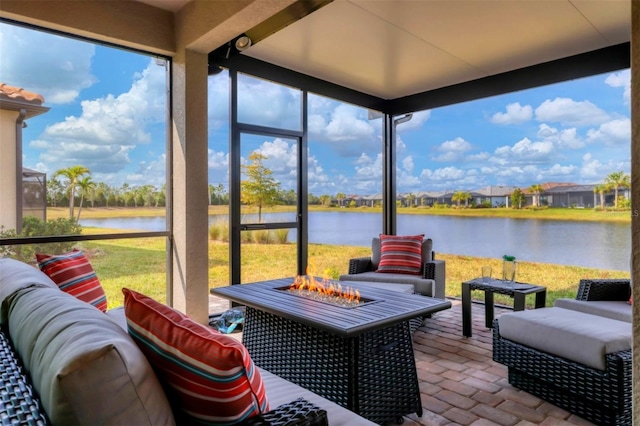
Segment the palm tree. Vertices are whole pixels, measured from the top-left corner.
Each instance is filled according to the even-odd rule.
[[[520,188],[515,188],[515,189],[511,195],[512,208],[521,209],[525,198],[524,194]]]
[[[599,195],[600,201],[600,205],[601,211],[605,209],[604,197],[604,193],[610,190],[610,189],[609,185],[605,184],[599,184],[601,185],[596,185],[594,188],[594,193],[600,194]]]
[[[59,180],[53,177],[47,181],[47,197],[51,206],[56,207],[59,199],[61,199],[64,191],[64,189]]]
[[[614,206],[617,210],[618,206],[618,192],[619,188],[630,188],[630,176],[626,174],[622,171],[610,173],[605,179],[605,183],[614,189],[615,195],[614,202]]]
[[[113,191],[112,190],[107,184],[103,182],[99,182],[96,187],[96,193],[99,200],[102,199],[104,202],[105,207],[109,207],[109,198]]]
[[[467,203],[469,198],[471,198],[471,194],[469,192],[463,191],[456,191],[452,196],[452,201],[453,201],[457,202],[457,206],[460,207],[460,203],[463,201],[468,205]]]
[[[542,185],[538,184],[534,184],[529,187],[529,191],[533,194],[534,194],[533,200],[535,208],[540,206],[540,195],[543,191],[543,189]]]
[[[76,220],[79,221],[85,195],[90,195],[94,191],[96,187],[96,183],[92,180],[90,176],[84,176],[78,180],[77,185],[79,189],[80,200],[79,204],[79,208]]]
[[[343,205],[343,201],[346,197],[347,196],[343,193],[341,192],[337,194],[336,197],[338,200],[340,206],[342,207]]]
[[[411,207],[413,204],[415,200],[415,195],[411,193],[409,193],[406,198],[407,206],[407,207]]]
[[[67,190],[69,194],[69,218],[72,219],[74,218],[74,204],[76,189],[79,179],[83,176],[91,173],[87,167],[79,165],[76,165],[56,171],[53,176],[55,178],[59,176],[64,176],[67,180]]]

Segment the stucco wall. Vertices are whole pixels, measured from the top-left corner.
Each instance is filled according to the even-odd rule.
[[[0,227],[7,229],[12,229],[16,227],[16,195],[15,191],[16,187],[16,120],[18,116],[18,111],[0,110],[0,192],[2,195],[2,200],[0,204]]]

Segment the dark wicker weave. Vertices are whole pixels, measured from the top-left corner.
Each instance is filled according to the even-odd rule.
[[[606,355],[606,371],[601,371],[500,337],[498,319],[495,319],[493,331],[493,360],[507,366],[509,383],[518,388],[526,391],[594,423],[604,425],[631,425],[632,417],[631,405],[632,393],[631,367],[632,363],[631,350],[623,351]]]
[[[630,279],[599,279],[595,280],[591,279],[581,279],[576,299],[586,301],[627,301],[631,294]]]
[[[302,386],[379,424],[400,420],[405,414],[415,413],[422,416],[422,409],[409,326],[407,322],[352,337],[342,337],[247,306],[247,312],[243,339],[255,364],[277,375]]]
[[[299,398],[294,401],[280,406],[261,416],[257,416],[252,418],[244,424],[250,426],[328,426],[327,412],[314,404],[301,398]]]
[[[493,360],[507,366],[509,370],[509,383],[518,388],[526,391],[555,404],[592,422],[603,425],[632,425],[631,403],[632,399],[632,360],[631,349],[606,355],[606,370],[602,371],[502,338],[499,331],[499,323],[496,318],[493,329]],[[577,299],[586,301],[603,300],[626,301],[630,295],[629,280],[596,280],[584,279],[580,281]]]
[[[48,425],[48,420],[42,408],[37,395],[33,389],[18,358],[11,345],[7,335],[0,328],[0,425]]]

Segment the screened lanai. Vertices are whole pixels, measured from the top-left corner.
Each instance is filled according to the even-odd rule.
[[[366,107],[384,114],[383,232],[394,233],[394,167],[394,121],[420,110],[614,70],[631,67],[632,131],[631,157],[633,194],[640,178],[637,143],[640,132],[638,74],[640,50],[634,42],[640,35],[640,7],[632,1],[455,1],[385,1],[347,0],[298,2],[291,0],[225,2],[189,0],[146,0],[142,2],[8,1],[0,2],[0,17],[10,21],[39,27],[171,58],[170,163],[172,167],[169,265],[171,304],[203,322],[207,320],[207,278],[206,201],[207,173],[207,78],[220,67]],[[632,216],[633,276],[640,272],[638,257],[640,217]],[[242,34],[250,38],[252,45],[240,52],[235,42]],[[306,263],[304,243],[299,245],[299,269]],[[303,215],[297,225],[304,234],[304,206],[297,212]],[[640,210],[639,197],[633,197],[632,211]],[[640,356],[636,350],[634,370],[637,374]],[[232,250],[228,259],[233,266],[237,261]],[[304,177],[302,173],[300,194],[304,194]],[[634,347],[640,346],[636,332]],[[299,136],[304,144],[304,127]],[[636,419],[640,409],[636,403]]]

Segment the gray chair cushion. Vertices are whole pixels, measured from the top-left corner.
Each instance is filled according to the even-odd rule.
[[[555,300],[554,306],[609,318],[630,323],[632,322],[632,305],[625,301],[588,301],[564,298]]]
[[[502,337],[545,352],[550,353],[599,370],[605,370],[605,354],[631,349],[631,324],[625,322],[558,307],[545,308],[508,313],[501,315],[499,319],[499,330]]]
[[[373,271],[356,274],[349,274],[341,275],[338,280],[343,281],[370,282],[384,283],[390,286],[397,284],[412,284],[414,287],[414,292],[419,294],[433,297],[434,280],[426,279],[416,275],[388,273],[380,273]]]

